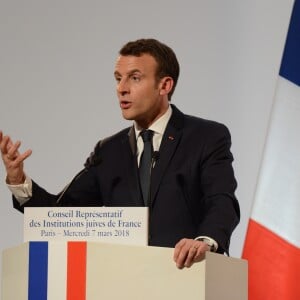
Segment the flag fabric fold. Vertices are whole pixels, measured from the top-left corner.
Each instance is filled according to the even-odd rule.
[[[279,74],[268,135],[266,143],[251,216],[248,227],[242,258],[247,259],[249,264],[249,300],[271,299],[276,300],[300,300],[300,187],[300,0],[295,0]]]

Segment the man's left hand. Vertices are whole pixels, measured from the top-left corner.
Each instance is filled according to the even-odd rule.
[[[185,239],[182,239],[176,244],[173,258],[178,268],[181,269],[185,267],[189,268],[194,264],[192,263],[198,262],[204,259],[206,251],[210,251],[210,246],[205,243],[205,242],[192,239],[188,239],[184,238]]]

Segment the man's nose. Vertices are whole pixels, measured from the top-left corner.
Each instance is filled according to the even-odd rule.
[[[121,94],[122,95],[129,93],[129,87],[128,83],[126,79],[121,79],[118,84],[117,87],[117,92]]]

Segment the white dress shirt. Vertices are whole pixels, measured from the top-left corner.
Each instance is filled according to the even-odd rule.
[[[164,115],[163,115],[158,119],[148,128],[147,129],[151,130],[155,133],[154,134],[152,139],[153,151],[159,151],[160,146],[162,139],[164,133],[167,125],[172,114],[172,109],[170,105],[169,106],[167,110]],[[141,132],[144,128],[139,127],[137,123],[135,122],[134,121],[134,126],[135,132],[137,139],[137,155],[138,163],[139,165],[140,158],[143,151],[144,144],[142,140],[142,138],[140,134]]]

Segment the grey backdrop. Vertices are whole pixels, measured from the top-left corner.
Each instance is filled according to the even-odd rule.
[[[185,112],[225,123],[231,131],[233,144],[232,148],[235,158],[234,166],[239,185],[237,192],[241,207],[242,215],[241,221],[232,238],[231,251],[232,256],[240,257],[252,203],[272,105],[274,91],[293,0],[232,0],[140,1],[136,0],[118,1],[85,1],[73,0],[31,1],[0,0],[0,129],[23,142],[22,151],[28,148],[33,149],[33,154],[26,162],[26,170],[29,175],[52,192],[58,192],[81,167],[97,140],[131,124],[122,120],[115,92],[113,70],[118,49],[127,41],[142,37],[154,37],[170,45],[175,51],[181,64],[181,76],[172,102]],[[2,163],[0,169],[0,225],[1,231],[0,250],[20,244],[22,240],[22,215],[12,208],[10,194],[5,185],[5,171]]]

